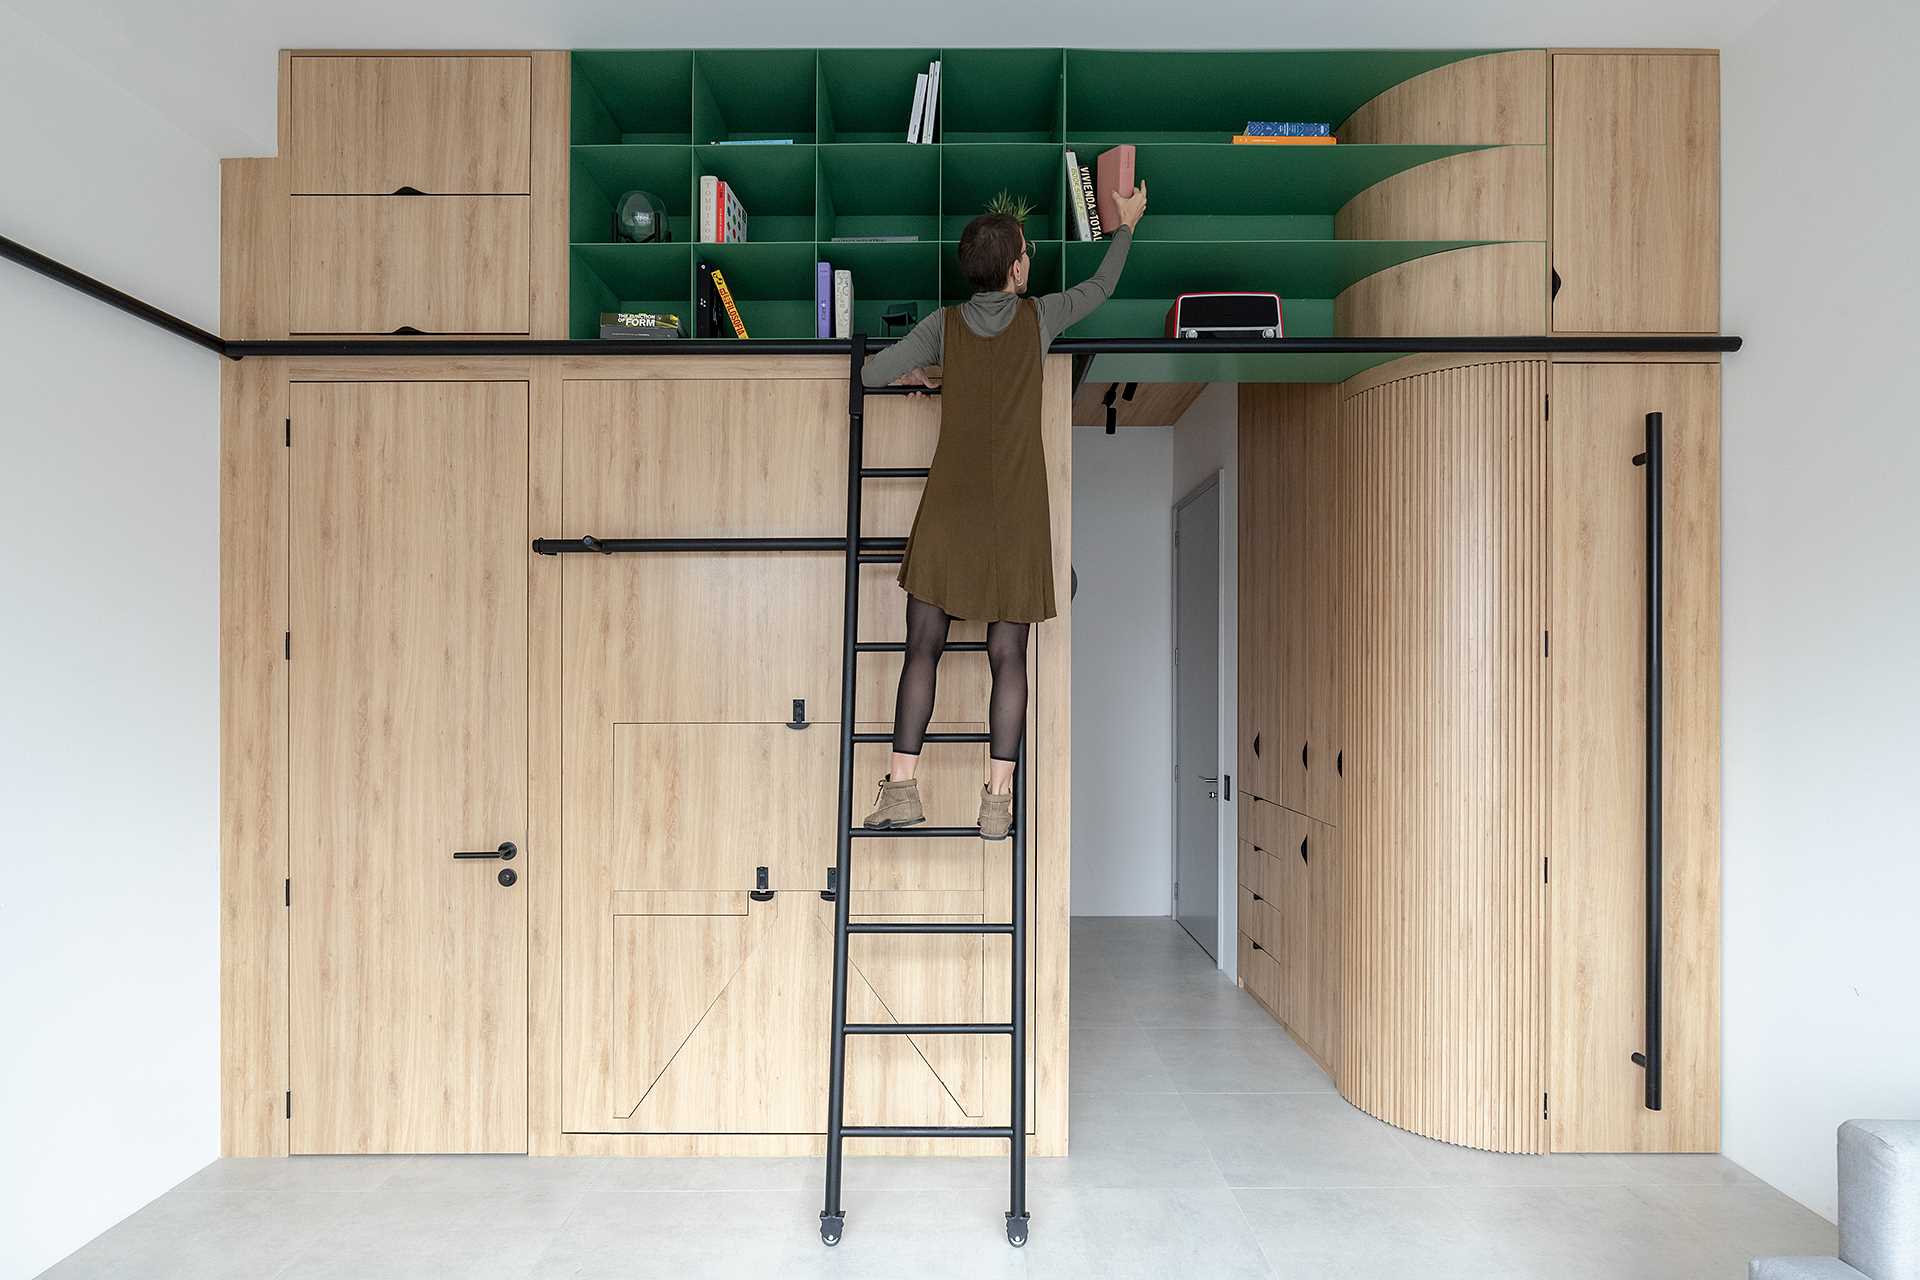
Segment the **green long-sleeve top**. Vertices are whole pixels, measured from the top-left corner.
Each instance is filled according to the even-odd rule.
[[[1111,296],[1121,274],[1131,241],[1131,227],[1121,227],[1114,235],[1095,275],[1068,290],[1039,297],[1037,303],[1041,345],[1043,355],[1056,336],[1094,311]],[[943,363],[944,308],[937,309],[917,324],[905,338],[869,358],[862,373],[864,386],[875,387],[891,383],[911,370]],[[983,337],[997,336],[1012,320],[1019,297],[1004,291],[978,291],[958,309],[971,332]]]

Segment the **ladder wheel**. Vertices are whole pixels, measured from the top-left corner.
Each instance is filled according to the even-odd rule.
[[[820,1234],[823,1244],[829,1247],[836,1246],[841,1240],[844,1228],[844,1217],[821,1215]]]
[[[1007,1219],[1006,1228],[1007,1239],[1010,1246],[1017,1248],[1023,1247],[1028,1242],[1029,1228],[1029,1217],[1025,1216],[1015,1217],[1009,1215]]]

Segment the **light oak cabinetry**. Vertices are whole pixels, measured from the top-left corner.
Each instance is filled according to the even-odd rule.
[[[291,331],[298,334],[378,334],[417,333],[526,334],[529,330],[529,203],[521,196],[426,196],[358,197],[296,196],[291,199],[292,288]]]
[[[1719,57],[1711,53],[1562,53],[1553,56],[1553,265],[1558,281],[1552,304],[1552,330],[1557,333],[1716,332],[1720,321],[1719,256]]]

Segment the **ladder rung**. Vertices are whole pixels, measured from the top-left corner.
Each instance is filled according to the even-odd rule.
[[[889,385],[877,387],[863,387],[864,396],[909,396],[917,394],[926,395],[940,395],[940,388],[915,385]]]
[[[982,732],[930,732],[923,735],[923,742],[933,744],[945,744],[988,743],[992,740],[990,734]],[[879,732],[857,732],[851,736],[855,743],[890,743],[893,739],[892,734]]]
[[[857,642],[855,646],[856,652],[867,653],[903,653],[906,649],[905,642]],[[987,647],[985,641],[949,641],[943,645],[944,652],[985,652]]]
[[[844,1138],[941,1138],[950,1137],[1013,1138],[1012,1127],[957,1126],[842,1126],[841,1133]]]
[[[940,827],[918,826],[898,828],[868,828],[863,826],[851,828],[851,835],[856,838],[981,838],[979,827]]]
[[[912,478],[927,478],[931,472],[929,467],[863,467],[860,473],[861,479]]]
[[[988,934],[1011,935],[1012,923],[952,922],[851,921],[848,926],[849,933],[866,934],[917,934],[950,935]]]
[[[966,1023],[944,1024],[901,1023],[861,1024],[850,1023],[845,1025],[845,1035],[884,1035],[1011,1034],[1014,1028],[1012,1023]]]
[[[860,563],[867,564],[885,564],[902,563],[904,559],[904,552],[876,552],[874,553],[861,553],[858,557]]]

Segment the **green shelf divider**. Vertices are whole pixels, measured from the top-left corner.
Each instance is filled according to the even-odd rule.
[[[875,337],[904,336],[903,328],[888,329],[882,322],[882,314],[910,305],[916,323],[940,307],[941,246],[931,240],[917,243],[861,244],[820,243],[816,247],[818,258],[853,274],[855,329]]]
[[[1246,241],[1170,241],[1141,239],[1132,246],[1116,297],[1170,299],[1188,291],[1249,290],[1291,296],[1332,298],[1357,281],[1384,269],[1433,253],[1491,243],[1479,240],[1413,241],[1350,240]],[[1067,278],[1074,283],[1091,277],[1107,247],[1103,242],[1071,242],[1066,245]]]
[[[836,235],[913,235],[926,242],[936,242],[940,235],[940,147],[898,143],[822,145],[818,151],[818,192],[816,200],[816,236],[824,242]]]
[[[815,279],[816,245],[810,240],[801,243],[757,242],[694,245],[694,257],[720,269],[751,336],[769,338],[811,338],[816,336]],[[720,331],[724,337],[732,332],[723,319]]]
[[[927,71],[930,63],[941,57],[939,49],[821,49],[818,56],[816,134],[821,143],[906,143],[912,113],[918,75]],[[935,110],[936,133],[940,123],[940,113]]]
[[[941,238],[957,241],[967,223],[984,211],[987,204],[1000,190],[1029,198],[1036,207],[1026,223],[1029,237],[1036,242],[1061,239],[1066,231],[1064,150],[1059,144],[1003,143],[946,144],[940,147]]]
[[[693,208],[698,209],[698,178],[709,174],[724,180],[736,191],[748,214],[748,241],[810,242],[815,239],[816,155],[812,144],[798,145],[707,145],[693,147]]]
[[[572,178],[569,219],[572,242],[619,242],[614,222],[615,204],[629,190],[645,190],[659,198],[666,207],[672,241],[693,241],[697,228],[692,199],[692,150],[684,145],[577,145],[571,150]]]
[[[942,50],[942,101],[936,118],[941,141],[949,143],[982,142],[1059,142],[1063,136],[1065,114],[1063,50],[1056,48],[973,48]]]
[[[668,311],[681,317],[684,330],[691,335],[694,325],[691,303],[693,245],[681,243],[615,244],[575,244],[570,251],[570,326],[574,337],[598,337],[598,315],[604,311]]]
[[[576,144],[686,144],[692,142],[692,94],[694,55],[692,50],[585,50],[572,53],[572,112],[571,141]]]
[[[788,137],[795,145],[815,142],[816,52],[810,49],[696,50],[693,66],[692,141],[697,144]]]

